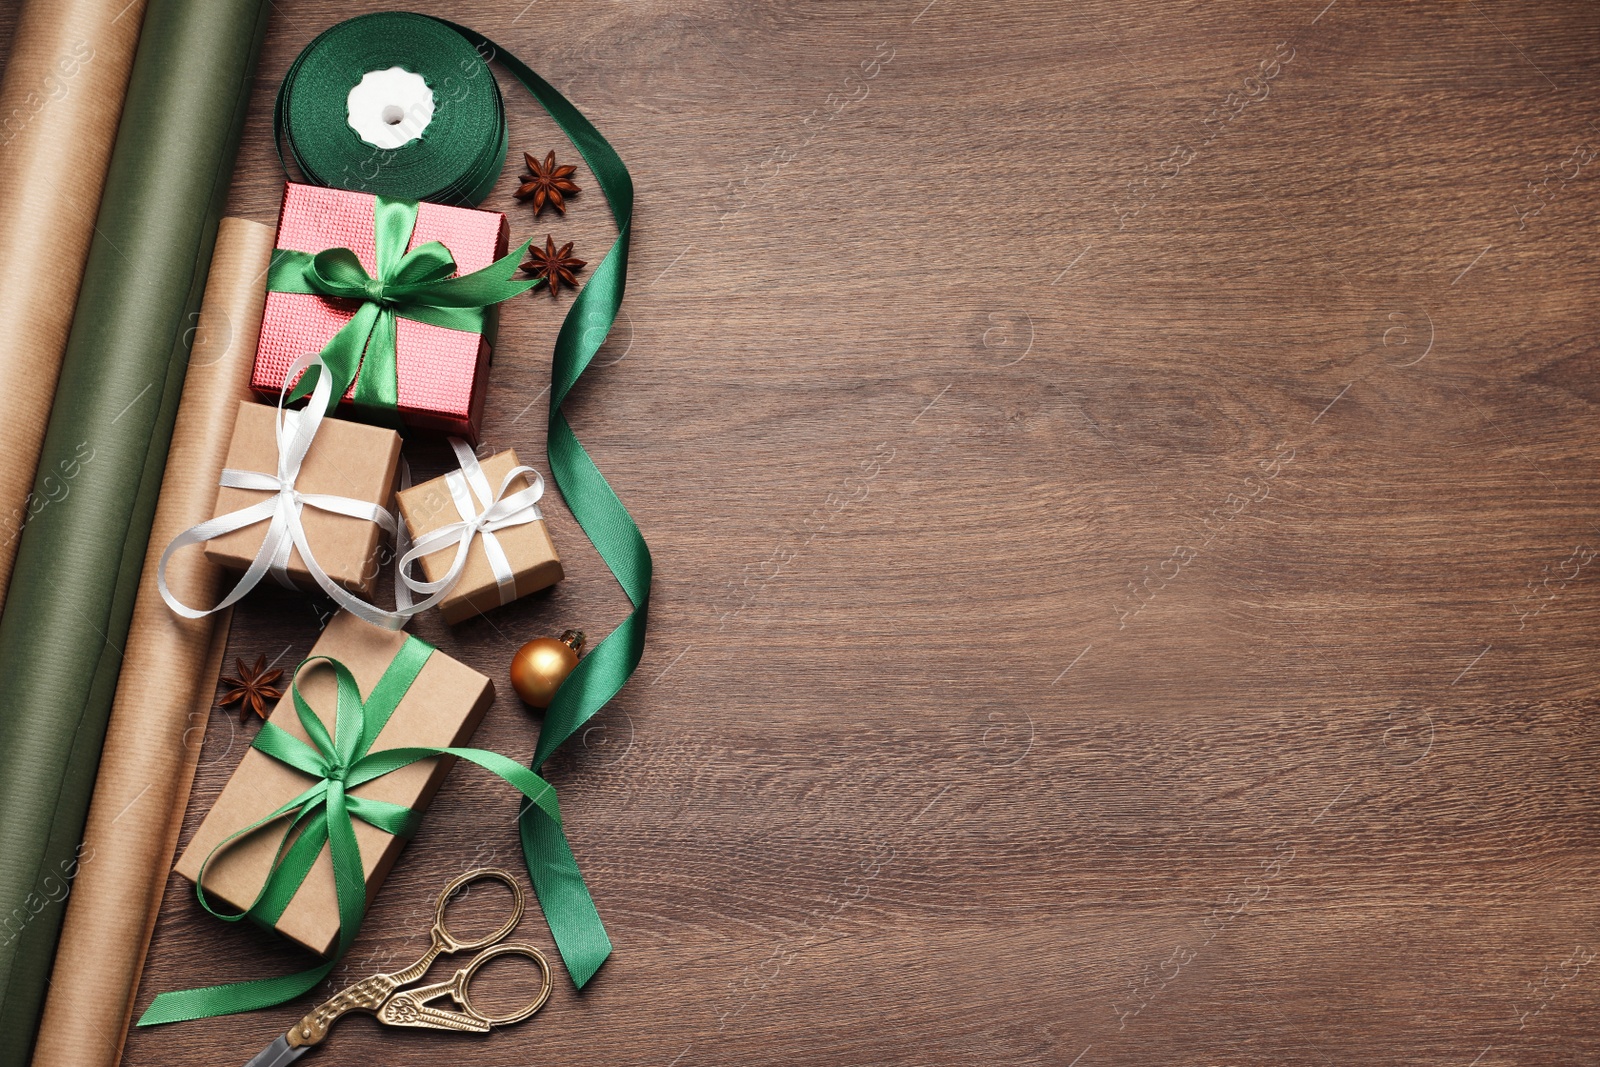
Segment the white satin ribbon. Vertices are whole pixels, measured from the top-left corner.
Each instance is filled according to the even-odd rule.
[[[450,438],[460,469],[448,473],[444,479],[460,519],[421,536],[399,559],[397,592],[402,588],[428,597],[408,610],[415,612],[431,607],[450,593],[462,576],[474,538],[480,536],[497,585],[502,606],[516,598],[514,569],[494,532],[543,518],[537,503],[546,488],[542,476],[530,466],[517,465],[505,475],[497,491],[492,489],[472,449],[462,439]],[[457,551],[448,572],[435,582],[421,581],[410,576],[411,565],[423,557],[454,545]],[[508,487],[520,476],[529,476],[531,485],[507,496]]]
[[[235,604],[269,572],[283,585],[292,587],[286,568],[294,548],[318,587],[344,609],[372,624],[399,630],[417,609],[410,609],[408,594],[400,596],[400,611],[388,612],[355,596],[333,581],[312,554],[300,518],[305,506],[372,522],[391,535],[398,533],[394,517],[376,503],[332,495],[301,493],[295,486],[303,462],[326,412],[333,376],[317,353],[296,359],[286,373],[277,413],[276,436],[278,452],[277,475],[230,469],[222,470],[220,486],[269,492],[271,496],[245,508],[205,521],[176,536],[165,550],[158,564],[158,588],[167,605],[178,615],[196,620]],[[258,552],[231,592],[213,608],[201,610],[184,605],[169,589],[164,572],[170,559],[178,550],[267,520],[270,524]],[[285,411],[282,399],[300,371],[312,366],[321,368],[310,401],[302,411]]]

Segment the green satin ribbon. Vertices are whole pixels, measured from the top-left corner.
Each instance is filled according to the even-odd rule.
[[[365,700],[348,668],[331,657],[311,657],[299,664],[291,687],[296,713],[312,744],[307,744],[271,722],[264,723],[252,746],[316,780],[313,785],[263,818],[229,836],[213,849],[202,866],[195,890],[204,909],[231,923],[249,917],[271,926],[289,904],[326,844],[331,854],[340,924],[335,954],[325,963],[297,974],[159,994],[137,1023],[142,1026],[236,1013],[276,1005],[310,990],[327,976],[354,943],[365,914],[367,897],[364,870],[352,821],[358,818],[396,836],[411,836],[421,818],[414,809],[351,794],[349,790],[420,760],[448,754],[475,763],[517,787],[531,808],[560,828],[560,815],[554,789],[533,771],[493,751],[454,747],[412,747],[373,751],[369,749],[435,649],[410,636]],[[232,845],[274,823],[289,819],[269,875],[253,903],[241,913],[222,913],[209,906],[203,889],[206,866]],[[305,668],[324,663],[335,672],[337,699],[333,736],[299,692],[298,677]]]
[[[335,379],[327,410],[331,413],[354,381],[353,403],[367,412],[392,412],[398,407],[398,375],[396,363],[396,318],[405,318],[453,330],[482,333],[488,307],[532,289],[544,279],[511,280],[527,247],[527,242],[485,268],[455,278],[456,264],[447,247],[434,240],[407,251],[417,219],[418,203],[378,195],[374,208],[376,276],[369,275],[353,250],[340,247],[311,253],[275,248],[267,279],[267,290],[362,302],[355,315],[328,341],[321,354]],[[308,394],[315,385],[316,368],[309,369],[289,396],[290,402]]]
[[[652,569],[650,551],[632,518],[579,441],[560,409],[611,330],[624,295],[634,194],[629,172],[611,145],[573,105],[521,61],[470,29],[448,22],[484,56],[498,59],[536,98],[582,156],[601,187],[619,230],[617,239],[574,300],[554,345],[547,443],[548,466],[566,504],[632,603],[633,611],[573,669],[547,710],[532,763],[534,770],[610,701],[628,680],[643,655]],[[612,947],[583,880],[560,821],[530,803],[519,821],[524,854],[536,892],[573,983],[581,988],[607,958]]]

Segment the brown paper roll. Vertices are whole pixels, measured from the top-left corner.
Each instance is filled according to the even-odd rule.
[[[6,383],[0,402],[0,548],[0,601],[3,605],[22,525],[27,519],[36,470],[143,17],[146,0],[28,0],[19,17],[11,54],[0,87],[0,380]]]
[[[275,237],[271,227],[226,217],[221,222],[85,832],[33,1060],[34,1067],[113,1067],[119,1059],[141,970],[175,848],[226,643],[228,615],[186,621],[168,610],[156,587],[156,566],[169,541],[183,530],[210,517],[239,401],[245,399],[265,301],[265,277]],[[216,603],[223,593],[224,575],[197,546],[174,555],[167,569],[168,584],[180,601],[200,607]]]

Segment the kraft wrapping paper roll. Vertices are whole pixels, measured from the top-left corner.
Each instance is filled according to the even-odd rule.
[[[228,217],[220,226],[166,467],[84,837],[84,850],[70,893],[32,1067],[116,1067],[130,1018],[139,977],[174,853],[213,698],[228,628],[227,613],[202,620],[185,620],[167,609],[156,586],[156,566],[167,543],[189,526],[210,519],[239,401],[250,397],[249,378],[260,327],[274,233],[270,226]],[[167,574],[172,590],[187,603],[210,604],[222,597],[225,575],[198,547],[175,554]]]
[[[82,834],[143,564],[186,364],[186,356],[232,168],[266,20],[265,0],[149,0],[35,482],[36,493],[53,477],[63,486],[24,528],[0,625],[0,689],[7,712],[0,715],[0,1033],[0,1067],[26,1062],[36,1032],[64,909],[50,886],[80,874],[87,854]],[[136,807],[123,820],[143,819]],[[21,929],[4,930],[13,917]]]
[[[0,403],[0,551],[0,605],[3,601],[23,525],[31,509],[47,506],[45,497],[29,498],[116,133],[146,0],[28,0],[19,16],[11,53],[0,87],[0,381],[6,384]]]

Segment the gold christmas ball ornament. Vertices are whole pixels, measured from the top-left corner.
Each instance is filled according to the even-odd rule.
[[[547,709],[560,686],[577,664],[585,639],[583,631],[566,630],[559,639],[545,637],[532,640],[522,646],[512,659],[509,673],[513,687],[523,701],[535,708]]]

